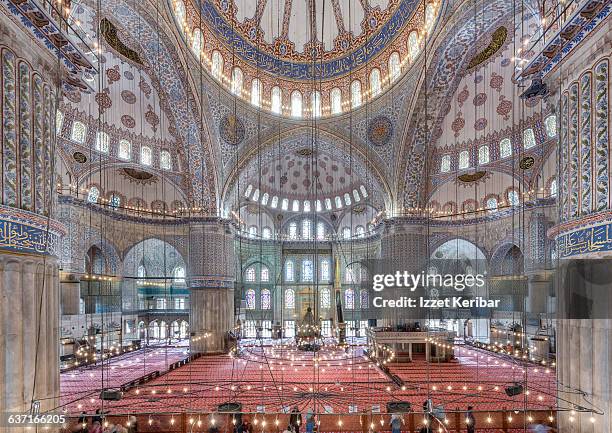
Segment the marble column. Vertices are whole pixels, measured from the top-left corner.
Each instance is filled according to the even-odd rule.
[[[228,221],[216,218],[196,221],[190,225],[189,277],[190,299],[190,323],[192,351],[196,353],[224,353],[229,349],[228,342],[228,332],[234,327],[234,300],[235,266],[233,236]]]

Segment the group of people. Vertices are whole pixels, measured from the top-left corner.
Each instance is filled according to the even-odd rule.
[[[120,424],[115,424],[107,422],[105,424],[104,419],[107,412],[103,412],[101,409],[97,409],[95,413],[89,416],[83,411],[79,417],[78,422],[74,427],[72,431],[74,433],[137,433],[138,427],[137,418],[134,416],[129,416],[127,426]]]

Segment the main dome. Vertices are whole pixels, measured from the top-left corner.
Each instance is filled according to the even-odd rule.
[[[369,99],[379,95],[402,75],[418,57],[423,43],[433,27],[440,0],[427,2],[416,0],[282,0],[172,0],[172,8],[179,28],[196,59],[231,92],[258,107],[266,108],[276,114],[297,118],[319,117],[340,114],[360,106]]]

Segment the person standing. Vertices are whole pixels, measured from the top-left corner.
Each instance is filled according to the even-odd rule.
[[[393,414],[391,418],[390,426],[391,428],[391,432],[394,433],[401,433],[401,429],[402,421],[400,416],[396,414]]]
[[[476,421],[473,412],[473,408],[472,406],[468,406],[465,419],[466,425],[467,433],[475,433],[476,425]]]
[[[290,424],[293,429],[294,433],[299,433],[299,429],[302,422],[302,418],[301,414],[297,405],[294,407],[291,412],[290,419]]]

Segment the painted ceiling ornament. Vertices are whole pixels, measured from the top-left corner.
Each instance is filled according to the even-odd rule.
[[[155,133],[157,130],[157,126],[158,126],[160,122],[160,118],[159,117],[155,112],[150,104],[148,104],[147,107],[147,111],[145,114],[145,120],[152,128]]]
[[[138,64],[142,65],[142,62],[137,52],[131,49],[122,42],[118,36],[117,29],[111,21],[106,18],[102,18],[100,22],[100,30],[106,42],[118,53],[129,60]]]
[[[498,92],[501,92],[503,85],[504,81],[504,77],[500,75],[495,72],[493,72],[489,83],[490,87]]]
[[[146,185],[157,183],[158,179],[155,175],[147,171],[129,167],[125,167],[117,170],[117,173],[123,177],[131,182]]]
[[[465,120],[461,111],[457,113],[457,117],[453,120],[451,127],[454,133],[454,137],[458,137],[460,132],[465,126]]]
[[[135,119],[131,116],[126,114],[121,116],[121,122],[126,128],[130,128],[131,129],[135,127]]]
[[[104,113],[106,109],[110,108],[112,105],[112,100],[109,95],[110,91],[107,86],[107,88],[105,88],[100,92],[96,94],[95,99],[95,100],[98,105],[100,113],[102,114]]]
[[[477,119],[474,124],[474,127],[476,131],[481,131],[485,129],[488,123],[487,119],[483,117]]]
[[[496,29],[491,37],[491,41],[485,49],[475,55],[470,61],[468,65],[467,69],[470,70],[475,68],[482,64],[496,54],[503,46],[506,41],[508,35],[508,31],[506,27],[502,26]]]
[[[479,93],[473,98],[473,102],[474,106],[481,106],[486,102],[487,98],[487,94],[483,92]]]
[[[505,99],[505,95],[500,95],[500,101],[496,109],[497,114],[501,116],[503,116],[504,120],[509,120],[510,116],[509,115],[512,109],[512,102],[509,100]]]
[[[81,92],[76,91],[72,90],[74,91],[67,91],[63,94],[67,97],[67,99],[76,104],[77,104],[81,102]]]
[[[466,84],[464,87],[458,95],[457,98],[457,103],[458,101],[460,107],[463,107],[463,105],[467,100],[469,96],[469,91]]]
[[[221,139],[226,143],[235,146],[239,144],[244,140],[245,134],[245,128],[243,123],[238,117],[233,114],[227,114],[222,117],[219,126],[219,131]]]
[[[121,91],[121,96],[122,98],[126,103],[131,105],[136,103],[136,95],[132,92],[131,91],[126,89]]]
[[[151,86],[141,75],[139,83],[139,88],[145,96],[147,99],[151,96],[152,90]]]
[[[121,76],[119,72],[119,65],[116,65],[111,68],[106,69],[107,80],[108,78],[108,84],[111,85],[116,82],[120,80]]]
[[[390,142],[393,135],[394,129],[392,121],[386,116],[382,115],[372,119],[368,127],[367,132],[368,139],[370,143],[376,146],[382,146],[386,145]]]

